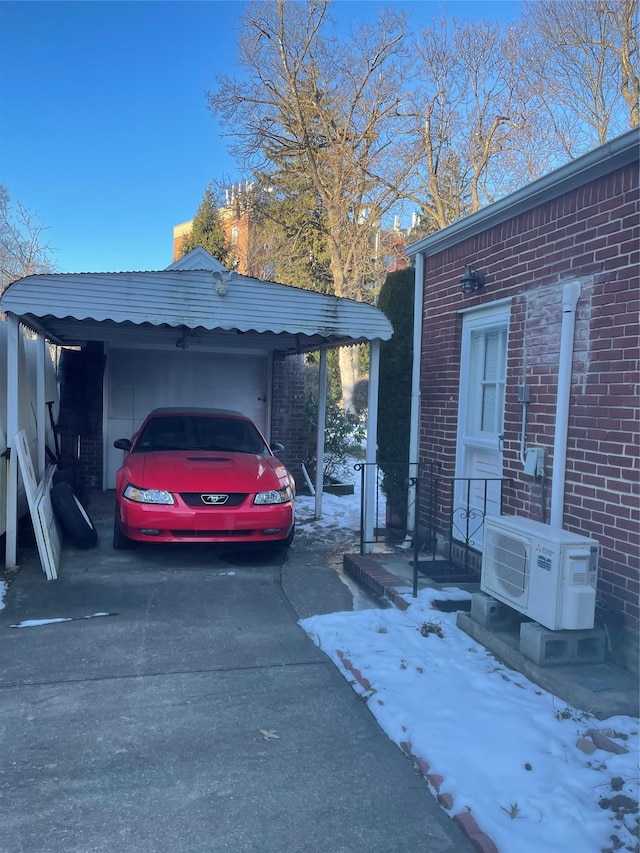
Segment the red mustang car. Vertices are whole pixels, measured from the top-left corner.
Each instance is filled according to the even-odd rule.
[[[150,412],[132,441],[118,438],[114,446],[125,451],[124,463],[116,475],[116,510],[113,545],[117,550],[130,547],[137,542],[263,543],[289,547],[294,535],[294,480],[274,454],[257,427],[248,417],[234,411],[207,409],[162,408]],[[284,449],[281,445],[273,444],[277,452]]]

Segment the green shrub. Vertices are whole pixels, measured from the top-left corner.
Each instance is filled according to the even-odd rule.
[[[366,435],[365,427],[361,415],[346,411],[339,407],[335,398],[335,390],[332,394],[330,383],[326,412],[324,460],[323,470],[324,480],[341,480],[347,477],[351,480],[353,472],[348,471],[351,455],[358,455],[358,450]],[[305,361],[305,394],[303,444],[303,462],[311,477],[315,478],[317,454],[318,381],[319,367],[316,359],[310,358]]]
[[[413,324],[414,268],[407,268],[389,274],[381,289],[377,307],[384,312],[393,325],[394,333],[390,341],[382,341],[380,349],[379,398],[378,407],[378,460],[382,475],[382,488],[390,504],[399,516],[405,519],[407,508],[407,480],[408,474],[413,350]]]

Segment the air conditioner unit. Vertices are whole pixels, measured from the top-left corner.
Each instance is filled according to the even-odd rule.
[[[594,625],[598,554],[600,545],[594,540],[532,520],[515,516],[486,517],[484,529],[484,544],[481,575],[481,590],[551,630],[574,629],[591,629]]]

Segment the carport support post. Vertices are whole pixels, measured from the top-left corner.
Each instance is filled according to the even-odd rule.
[[[46,405],[45,376],[46,340],[41,334],[38,334],[37,339],[36,410],[37,452],[37,464],[36,468],[39,482],[44,477],[46,465],[46,453],[45,449],[46,439]]]
[[[363,543],[363,553],[369,553],[373,550],[376,490],[376,465],[377,433],[380,348],[380,340],[373,340],[370,345],[370,362],[368,392],[367,437],[365,455],[363,525],[364,532]]]
[[[327,389],[327,351],[324,347],[320,352],[319,375],[318,404],[316,469],[315,482],[316,493],[315,498],[315,519],[322,518],[322,501],[324,481],[324,461]]]
[[[5,568],[14,568],[17,564],[17,503],[18,481],[18,458],[15,450],[16,442],[16,436],[19,430],[18,350],[19,338],[19,324],[17,318],[9,312],[6,317],[7,329],[7,449],[8,457],[6,461],[6,521]]]

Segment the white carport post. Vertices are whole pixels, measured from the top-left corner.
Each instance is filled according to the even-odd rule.
[[[368,393],[367,435],[365,458],[363,508],[363,553],[370,553],[373,549],[375,514],[377,470],[376,470],[379,382],[380,340],[373,340],[370,347],[370,363]]]
[[[37,460],[36,469],[39,482],[44,477],[46,465],[46,395],[45,360],[47,356],[46,345],[46,339],[39,333],[37,339],[36,396],[36,420],[37,442]]]
[[[6,513],[5,568],[14,568],[17,564],[17,525],[18,459],[16,449],[16,436],[19,430],[19,378],[18,364],[19,326],[18,319],[9,313],[6,317],[7,329],[7,446]]]
[[[324,467],[325,434],[327,398],[327,349],[323,347],[320,351],[319,376],[318,402],[317,439],[316,443],[317,453],[315,484],[315,519],[322,518],[322,501],[324,481],[323,471]]]

